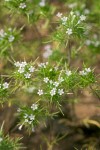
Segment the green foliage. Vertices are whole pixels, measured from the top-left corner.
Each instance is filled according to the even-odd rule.
[[[18,138],[14,139],[9,137],[9,135],[4,136],[3,130],[1,128],[0,131],[0,149],[3,150],[20,150],[25,148],[21,146],[23,145],[20,143],[19,143],[21,139]]]

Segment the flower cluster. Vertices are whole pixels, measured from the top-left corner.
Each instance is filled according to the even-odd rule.
[[[15,62],[14,64],[16,67],[17,68],[18,68],[16,72],[15,71],[15,76],[19,77],[17,78],[22,77],[24,79],[30,79],[32,75],[32,74],[35,70],[35,69],[32,65],[27,63],[26,61],[21,62],[17,61],[19,62]]]
[[[42,68],[46,68],[48,64],[48,62],[44,63],[40,63],[39,62],[38,67]]]
[[[28,21],[33,21],[31,22],[36,21],[37,21],[39,16],[42,14],[46,14],[46,15],[50,13],[49,10],[50,9],[45,9],[46,5],[46,1],[44,0],[40,0],[34,1],[36,2],[29,0],[31,1],[23,0],[17,0],[19,1],[15,0],[17,1],[9,0],[5,0],[5,4],[6,8],[10,9],[12,13],[13,12],[18,13],[19,15],[19,13],[27,17],[28,19]]]
[[[9,95],[8,94],[9,83],[5,82],[3,83],[2,81],[0,84],[0,99],[2,99],[2,100]],[[0,101],[2,103],[4,101]]]
[[[83,32],[82,29],[83,21],[87,20],[86,19],[86,16],[84,15],[79,15],[81,16],[74,14],[76,13],[71,11],[68,17],[67,16],[63,16],[63,14],[59,12],[58,11],[57,17],[61,19],[60,20],[61,24],[65,27],[61,27],[61,29],[64,28],[64,31],[68,36],[74,34],[78,35],[80,33],[78,33],[80,29],[82,33]]]
[[[4,89],[2,90],[8,89],[9,85],[7,82],[3,82],[5,83],[0,84],[0,89]]]
[[[93,71],[89,68],[85,68],[85,69],[79,72],[79,73],[81,76],[85,76],[89,73]]]
[[[18,42],[19,36],[19,32],[15,29],[10,28],[3,30],[2,28],[0,31],[0,46],[1,52],[0,53],[4,53],[6,50],[7,49],[12,46],[12,44],[16,42],[17,40]]]
[[[54,81],[56,80],[49,79],[49,77],[44,77],[43,81],[45,84],[46,92],[43,91],[45,90],[39,89],[37,93],[39,96],[43,95],[47,95],[51,97],[59,95],[57,96],[60,96],[64,94],[64,90],[65,89],[61,88],[61,83],[65,80],[61,77],[59,77],[58,80]]]
[[[19,130],[21,130],[23,126],[26,126],[29,130],[34,131],[35,124],[36,126],[39,122],[39,120],[37,120],[41,117],[39,116],[42,116],[43,111],[39,106],[37,103],[35,103],[31,105],[31,107],[26,106],[22,108],[19,108],[18,111],[18,115],[20,119]]]

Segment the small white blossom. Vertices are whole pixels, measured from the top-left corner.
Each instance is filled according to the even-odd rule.
[[[45,0],[40,0],[42,1],[38,4],[42,7],[43,7],[47,4],[45,4]]]
[[[25,78],[29,79],[31,76],[31,74],[27,73],[23,75],[25,76]]]
[[[63,13],[58,12],[56,16],[59,18],[61,18],[62,14]]]
[[[60,95],[64,94],[64,93],[63,89],[58,89],[58,94]]]
[[[50,91],[50,95],[53,96],[56,94],[56,88],[54,88]]]
[[[31,114],[29,117],[29,118],[31,121],[35,120],[35,116]]]
[[[69,76],[73,73],[69,70],[67,70],[66,73],[67,76]]]
[[[90,71],[91,73],[91,69],[89,68],[85,68],[84,70],[89,73]]]
[[[18,129],[21,130],[23,126],[24,125],[20,125]]]
[[[21,66],[18,70],[19,73],[24,73],[24,68],[22,67]]]
[[[65,25],[68,18],[69,17],[65,17],[65,16],[61,18],[63,26],[64,25]]]
[[[4,83],[3,84],[3,89],[7,89],[9,86],[10,85],[6,82]]]
[[[79,74],[83,76],[87,75],[87,71],[86,73],[83,69],[83,71],[80,71]]]
[[[30,72],[34,72],[35,68],[32,66],[30,66],[29,70]]]
[[[1,85],[0,83],[0,87],[1,89]]]
[[[18,61],[13,64],[17,67],[19,67],[20,66],[20,62]]]
[[[52,84],[56,87],[60,86],[59,85],[59,82],[55,82]]]
[[[33,111],[38,109],[38,105],[36,104],[32,104],[31,108]]]
[[[68,28],[66,32],[69,36],[70,35],[73,33],[72,30],[73,29]]]
[[[46,68],[46,64],[45,63],[41,63],[37,65],[41,68]]]
[[[20,3],[19,8],[23,9],[26,8],[26,4],[24,3]]]
[[[26,63],[28,62],[24,61],[20,63],[20,67],[24,67],[28,64]]]
[[[80,18],[81,21],[85,21],[86,20],[86,16],[85,15],[81,15]]]
[[[10,35],[8,38],[9,43],[10,42],[13,42],[15,38],[13,35]]]
[[[44,81],[46,83],[48,83],[49,79],[48,77],[44,78],[43,82]]]
[[[41,90],[39,89],[37,93],[39,96],[42,95],[43,95],[43,90]]]

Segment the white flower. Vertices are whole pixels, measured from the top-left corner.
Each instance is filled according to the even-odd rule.
[[[35,117],[32,113],[29,117],[29,118],[31,121],[35,120]]]
[[[48,77],[44,78],[43,82],[44,81],[46,83],[48,83],[49,79]]]
[[[19,67],[20,66],[20,62],[18,61],[13,64],[17,67]]]
[[[92,71],[90,70],[92,69],[88,68],[83,69],[88,73]]]
[[[38,105],[37,104],[33,104],[32,103],[31,108],[33,111],[38,109]]]
[[[1,89],[1,85],[0,83],[0,87]]]
[[[64,25],[65,25],[68,18],[69,17],[65,17],[65,16],[61,18],[63,26]]]
[[[37,93],[39,96],[42,95],[43,95],[43,90],[41,90],[39,89]]]
[[[56,87],[60,86],[59,85],[59,82],[55,82],[52,84]]]
[[[23,126],[24,125],[20,125],[18,129],[21,130]]]
[[[24,72],[24,68],[22,67],[21,66],[18,70],[19,73],[23,73]]]
[[[45,63],[41,63],[37,65],[41,68],[46,68],[46,64]]]
[[[26,4],[24,3],[20,3],[19,8],[23,9],[26,8]]]
[[[80,71],[79,74],[83,76],[87,75],[87,71],[86,73],[83,69],[83,71]]]
[[[86,20],[86,16],[85,15],[81,15],[80,18],[81,21],[85,21]]]
[[[32,66],[30,66],[29,70],[30,72],[34,72],[35,68]]]
[[[62,14],[63,13],[58,12],[56,16],[59,18],[61,18]]]
[[[4,83],[3,84],[3,89],[7,89],[9,86],[10,85],[6,82]]]
[[[58,89],[58,94],[60,95],[64,94],[64,93],[63,89]]]
[[[70,35],[72,34],[72,29],[68,28],[66,32],[69,36]]]
[[[26,77],[24,78],[28,78],[27,79],[31,77],[31,74],[27,73],[23,75]]]
[[[10,35],[8,38],[9,43],[10,42],[13,42],[15,38],[13,35]]]
[[[20,67],[25,67],[27,65],[26,61],[24,61],[20,63]]]
[[[69,70],[67,70],[66,73],[67,76],[69,76],[73,73]]]
[[[50,95],[53,96],[56,94],[56,88],[54,88],[50,91]]]
[[[43,0],[38,4],[42,7],[46,6],[45,5],[45,0]]]

